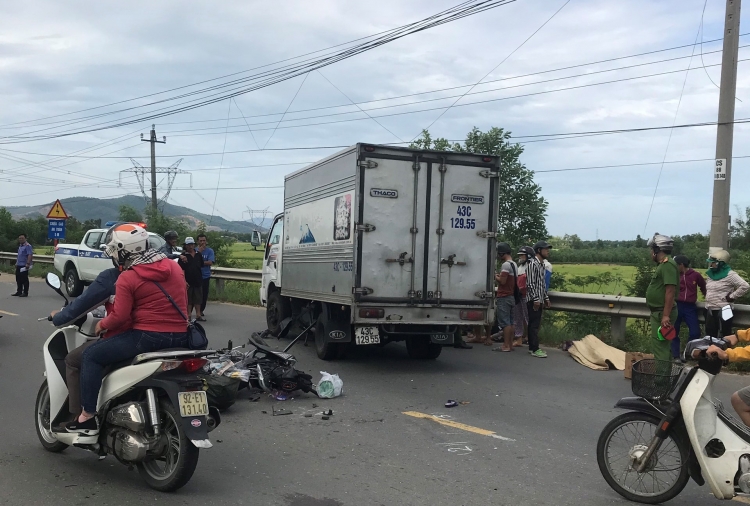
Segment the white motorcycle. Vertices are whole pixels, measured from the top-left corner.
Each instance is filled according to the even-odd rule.
[[[700,356],[698,366],[690,367],[647,359],[642,360],[633,365],[632,388],[636,397],[624,398],[617,402],[616,407],[630,410],[611,421],[602,431],[597,446],[597,461],[604,478],[613,489],[628,500],[654,505],[670,500],[681,492],[691,477],[700,487],[707,482],[716,499],[728,500],[738,495],[750,495],[750,428],[731,414],[712,394],[713,383],[723,364],[714,357],[706,357],[705,350],[711,343],[726,349],[727,344],[724,339],[707,338],[689,342],[685,356],[692,357],[695,350]]]
[[[211,350],[167,350],[139,355],[133,359],[113,365],[103,380],[97,403],[97,414],[100,430],[98,436],[79,433],[55,432],[53,428],[69,419],[65,358],[68,352],[83,344],[88,339],[95,339],[94,330],[99,318],[90,313],[72,325],[54,331],[44,344],[43,352],[46,378],[40,387],[35,406],[35,424],[38,437],[44,448],[52,452],[61,452],[70,445],[97,453],[102,460],[108,453],[130,468],[135,465],[148,485],[157,490],[169,492],[184,486],[193,475],[199,458],[199,449],[212,447],[207,434],[220,423],[218,410],[209,407],[202,380],[196,374],[207,362],[204,356],[216,353]],[[50,272],[47,276],[47,284],[63,297],[60,279]]]

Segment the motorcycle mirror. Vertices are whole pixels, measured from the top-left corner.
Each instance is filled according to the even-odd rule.
[[[46,282],[49,286],[55,290],[60,290],[62,285],[61,286],[61,281],[60,279],[56,274],[52,273],[47,273],[46,278]]]
[[[46,280],[47,285],[55,291],[65,299],[65,306],[67,306],[69,302],[67,298],[63,293],[61,289],[62,284],[60,278],[56,274],[52,273],[47,273],[45,280]]]

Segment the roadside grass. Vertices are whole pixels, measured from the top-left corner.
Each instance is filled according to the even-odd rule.
[[[250,243],[244,243],[236,242],[230,246],[230,259],[238,268],[255,269],[261,269],[264,256],[264,245],[258,246],[256,251]]]
[[[261,306],[259,292],[260,284],[253,282],[229,281],[225,281],[224,285],[224,289],[222,293],[217,293],[216,288],[216,282],[210,283],[209,296],[209,301],[215,301],[254,306]]]
[[[53,264],[43,264],[35,263],[33,267],[29,274],[30,278],[31,277],[45,278],[47,273],[50,272],[60,275],[54,268]],[[15,266],[10,265],[4,262],[0,264],[0,272],[15,275]]]
[[[626,283],[632,283],[636,270],[635,266],[608,264],[553,264],[553,276],[560,274],[566,277],[565,290],[577,293],[596,293],[614,295],[623,294],[627,291]],[[610,276],[603,277],[606,272]]]

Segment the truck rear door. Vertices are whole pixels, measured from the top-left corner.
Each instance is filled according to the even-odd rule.
[[[456,160],[452,164],[449,159],[432,166],[436,169],[431,180],[431,193],[434,197],[430,208],[431,242],[426,252],[427,298],[447,304],[471,305],[490,297],[494,284],[492,259],[494,258],[492,246],[496,228],[496,205],[493,198],[493,185],[497,184],[497,179],[489,177],[492,173],[486,169],[471,165],[463,165],[466,161]]]
[[[496,212],[497,158],[472,155],[455,155],[378,147],[370,153],[365,146],[360,155],[358,241],[355,295],[360,301],[404,302],[415,304],[487,305],[493,285],[493,243],[496,227]]]

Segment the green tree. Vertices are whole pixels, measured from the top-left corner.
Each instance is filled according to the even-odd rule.
[[[421,137],[410,144],[410,148],[494,155],[500,156],[499,200],[498,223],[499,239],[518,245],[526,244],[549,237],[545,222],[548,203],[541,195],[541,187],[534,182],[534,174],[519,160],[524,148],[519,144],[510,142],[511,132],[495,127],[484,133],[475,127],[468,133],[464,143],[451,143],[443,138],[433,139],[427,130],[423,130]]]
[[[127,205],[121,205],[119,208],[118,221],[129,222],[143,222],[143,218],[142,214],[138,210],[131,206]]]
[[[737,209],[738,218],[736,218],[734,223],[730,228],[730,239],[732,247],[745,250],[750,249],[750,207],[745,207],[744,216],[741,210]]]
[[[166,216],[160,211],[153,212],[150,207],[145,210],[145,220],[148,226],[148,230],[152,232],[157,233],[163,236],[166,231],[171,230],[175,230],[181,239],[187,236],[190,231],[189,227],[183,222],[171,217]]]

